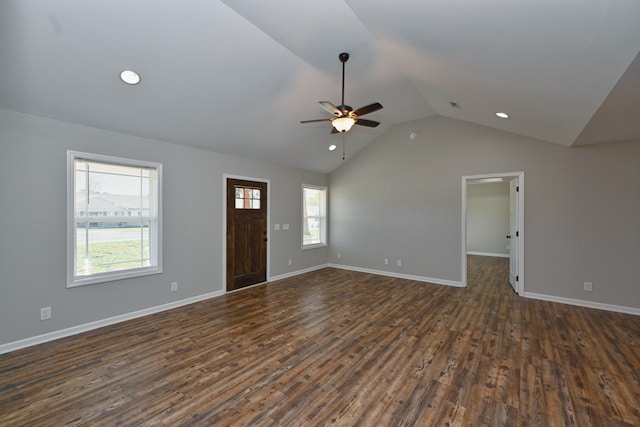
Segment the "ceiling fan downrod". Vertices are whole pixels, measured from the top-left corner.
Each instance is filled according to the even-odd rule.
[[[342,65],[342,90],[341,105],[342,109],[344,108],[345,104],[344,100],[345,78],[345,65],[349,58],[349,54],[345,52],[339,54],[339,60],[341,61]]]

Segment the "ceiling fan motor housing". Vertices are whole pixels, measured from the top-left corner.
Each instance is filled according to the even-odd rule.
[[[342,115],[338,114],[338,112],[334,112],[334,115],[336,115],[336,117],[347,116],[352,115],[350,114],[353,110],[354,109],[350,106],[346,105],[340,105],[336,107],[336,108],[342,112]]]

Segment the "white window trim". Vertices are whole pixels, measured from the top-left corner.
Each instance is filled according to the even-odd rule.
[[[304,250],[326,247],[328,246],[328,187],[303,183],[301,186],[301,228],[300,232],[301,242],[301,249]],[[325,195],[324,199],[324,227],[321,228],[322,232],[322,243],[304,245],[304,223],[305,219],[304,214],[304,203],[305,205],[304,192],[304,188],[323,190]]]
[[[162,235],[162,164],[158,163],[75,151],[67,150],[67,288],[75,287],[118,280],[149,275],[162,273],[163,264]],[[74,185],[75,179],[74,165],[76,159],[80,159],[137,167],[147,167],[156,169],[157,181],[156,216],[156,240],[155,251],[156,265],[123,271],[94,274],[86,277],[75,277],[75,244],[76,240],[75,227]],[[101,217],[95,217],[98,221]]]

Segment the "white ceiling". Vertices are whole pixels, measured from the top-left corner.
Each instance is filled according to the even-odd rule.
[[[379,101],[385,108],[365,117],[383,123],[375,129],[357,126],[345,135],[348,158],[395,124],[433,115],[447,116],[567,146],[640,139],[640,3],[636,0],[393,0],[318,0],[314,1],[284,0],[1,0],[0,5],[0,108],[1,108],[327,173],[342,164],[341,153],[326,150],[331,143],[341,144],[343,135],[330,135],[330,123],[299,124],[299,120],[329,117],[317,101],[340,102],[341,65],[336,56],[344,50],[352,55],[346,67],[346,103],[355,108]],[[121,70],[131,68],[143,77],[138,86],[126,86],[117,78]],[[496,110],[510,113],[509,121],[496,118]],[[452,109],[449,101],[459,102],[461,109]]]

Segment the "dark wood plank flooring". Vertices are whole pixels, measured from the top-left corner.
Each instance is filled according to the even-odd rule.
[[[467,289],[462,289],[336,269],[325,269],[33,347],[0,356],[0,426],[122,425],[345,426],[563,426],[640,426],[640,317],[520,298],[507,285],[507,259],[470,256]]]

